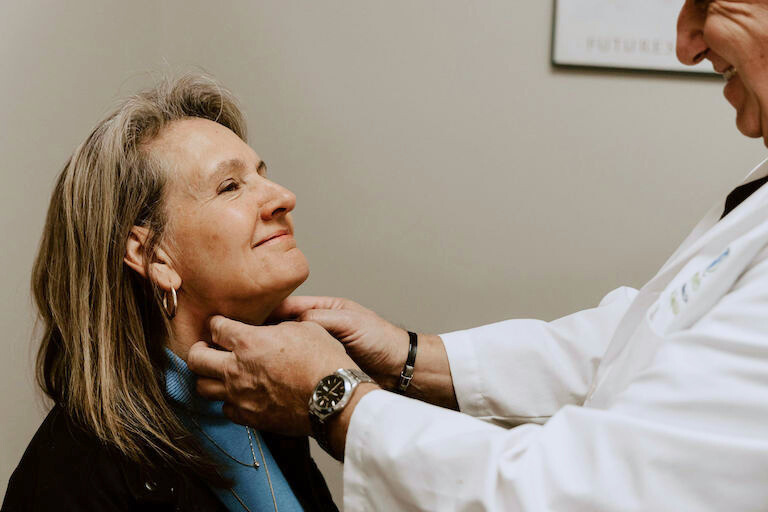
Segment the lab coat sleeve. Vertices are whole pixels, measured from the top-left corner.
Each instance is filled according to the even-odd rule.
[[[768,500],[768,438],[766,431],[768,375],[768,250],[759,258],[702,318],[686,328],[661,334],[647,330],[644,335],[664,337],[652,361],[630,381],[627,388],[616,393],[604,408],[564,406],[543,425],[529,423],[509,430],[465,415],[381,391],[369,393],[357,404],[349,427],[344,471],[346,511],[455,510],[632,512],[637,511],[764,511]]]
[[[563,406],[568,404],[581,405],[589,389],[602,357],[620,321],[638,292],[628,287],[622,287],[611,292],[602,299],[598,307],[573,314],[551,322],[526,319],[514,319],[477,328],[440,335],[446,348],[458,404],[462,412],[505,426],[512,426],[526,422],[543,422]]]
[[[545,425],[527,424],[508,430],[468,416],[379,390],[363,397],[355,411],[347,438],[344,472],[344,511],[400,511],[607,512],[722,511],[727,510],[760,511],[768,501],[767,445],[765,441],[662,424],[591,408],[567,406],[553,416]]]

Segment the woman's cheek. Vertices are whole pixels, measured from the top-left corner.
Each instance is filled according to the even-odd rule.
[[[216,254],[223,246],[222,240],[222,236],[218,229],[214,226],[207,226],[210,228],[203,233],[200,239],[205,245],[205,252],[209,254]]]
[[[226,265],[228,259],[233,256],[231,249],[229,249],[225,235],[226,231],[222,230],[221,226],[206,221],[202,221],[193,228],[189,229],[177,236],[176,242],[183,260],[182,265],[186,268],[188,276],[199,276],[209,273],[211,268],[220,268]]]

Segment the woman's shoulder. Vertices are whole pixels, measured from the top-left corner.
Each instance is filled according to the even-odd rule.
[[[206,503],[207,508],[195,508],[199,510],[217,510],[220,504],[210,492],[205,484],[192,483],[171,471],[150,470],[124,456],[101,441],[96,435],[77,425],[61,407],[54,406],[35,434],[10,479],[0,512],[64,510],[92,511],[101,510],[165,510],[174,510],[189,492],[195,496],[190,501],[196,505]]]
[[[54,405],[45,418],[30,442],[19,464],[19,468],[25,468],[29,466],[36,466],[44,459],[50,459],[52,455],[61,463],[82,463],[91,452],[97,451],[103,447],[97,437],[75,423],[62,407]]]
[[[109,498],[109,507],[115,502],[127,501],[128,495],[120,496],[120,491],[124,490],[119,465],[115,459],[108,463],[108,449],[96,437],[77,425],[61,407],[54,406],[35,433],[10,479],[1,511],[32,510],[64,510],[73,509],[96,510],[98,505],[104,505],[104,499]]]

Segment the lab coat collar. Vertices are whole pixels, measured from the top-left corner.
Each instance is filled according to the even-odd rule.
[[[669,280],[663,277],[672,277],[688,259],[705,245],[718,237],[723,238],[725,244],[764,220],[762,215],[753,215],[768,199],[768,187],[762,187],[729,214],[721,220],[721,216],[724,208],[724,200],[719,200],[715,203],[654,277],[646,286],[660,282],[664,283]],[[734,188],[768,175],[768,158],[756,167],[738,184]]]
[[[747,175],[744,179],[739,186],[758,179],[765,177],[768,173],[768,158],[767,158],[751,171]]]

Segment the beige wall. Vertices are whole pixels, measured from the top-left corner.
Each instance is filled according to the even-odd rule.
[[[69,153],[113,101],[149,79],[143,71],[198,65],[218,76],[241,100],[249,118],[252,145],[269,164],[271,175],[298,194],[297,236],[313,270],[301,293],[345,295],[414,330],[441,332],[522,315],[549,319],[595,304],[604,293],[621,284],[639,286],[652,275],[706,209],[766,153],[760,142],[743,139],[733,127],[733,113],[721,95],[722,83],[712,79],[553,70],[549,64],[551,2],[425,0],[222,2],[183,0],[123,2],[0,1],[0,60],[6,65],[0,85],[0,152],[3,158],[1,195],[2,249],[0,396],[0,493],[45,410],[32,387],[30,333],[32,315],[28,293],[28,276],[53,179]],[[340,467],[323,461],[335,492],[340,493]]]
[[[105,113],[114,100],[135,87],[135,75],[154,62],[162,31],[153,1],[118,2],[108,5],[98,1],[4,1],[0,2],[0,60],[3,64],[0,83],[0,235],[2,242],[0,253],[0,330],[0,466],[0,494],[4,495],[8,479],[44,414],[45,405],[34,388],[32,370],[34,351],[30,337],[33,315],[29,293],[29,276],[55,176],[73,149],[85,136],[95,121]]]

